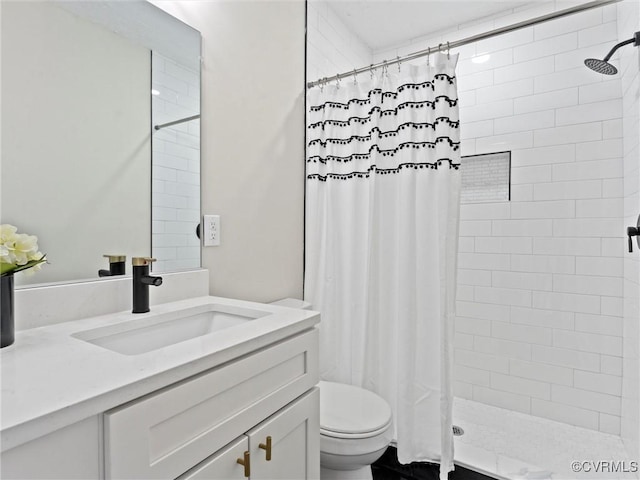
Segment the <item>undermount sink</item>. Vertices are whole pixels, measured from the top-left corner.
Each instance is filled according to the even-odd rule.
[[[272,313],[246,308],[216,304],[207,304],[178,311],[155,315],[151,314],[142,318],[133,318],[125,322],[80,332],[71,335],[76,338],[125,355],[136,355],[148,352],[240,325],[253,320],[270,315]]]

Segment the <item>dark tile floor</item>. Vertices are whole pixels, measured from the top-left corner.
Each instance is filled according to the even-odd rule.
[[[389,447],[383,456],[376,462],[372,466],[373,476],[374,480],[438,480],[439,476],[439,465],[430,463],[420,462],[416,462],[406,465],[400,464],[397,459],[397,452],[395,447]],[[449,480],[495,480],[495,479],[464,468],[456,465],[455,470],[449,474]]]

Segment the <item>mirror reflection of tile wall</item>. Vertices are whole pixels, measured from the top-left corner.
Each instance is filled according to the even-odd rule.
[[[200,156],[199,152],[200,138],[200,120],[196,119],[153,132],[152,189],[152,256],[158,260],[153,269],[158,272],[173,271],[200,267],[200,243],[195,233],[200,217]],[[198,71],[179,64],[155,52],[152,59],[153,124],[158,125],[198,114],[200,110],[200,76]]]

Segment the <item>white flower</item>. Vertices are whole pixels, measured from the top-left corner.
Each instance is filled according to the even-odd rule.
[[[17,233],[17,229],[14,225],[4,224],[0,226],[0,273],[4,274],[29,268],[38,267],[39,269],[41,263],[44,262],[44,255],[38,250],[37,237],[32,235]]]
[[[35,236],[24,234],[17,234],[13,246],[13,250],[12,252],[15,259],[15,263],[18,265],[24,265],[30,261],[36,259],[35,255],[38,253],[37,237]]]

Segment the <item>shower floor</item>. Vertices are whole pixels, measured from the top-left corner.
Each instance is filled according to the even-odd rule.
[[[514,480],[519,479],[593,479],[604,480],[637,479],[636,473],[573,472],[571,466],[573,461],[592,462],[591,466],[599,461],[624,462],[627,471],[634,469],[630,460],[640,461],[628,457],[619,437],[525,414],[486,405],[477,402],[456,398],[454,402],[454,423],[465,430],[464,436],[455,437],[455,460],[456,464],[502,479]],[[611,471],[615,468],[604,468]]]

